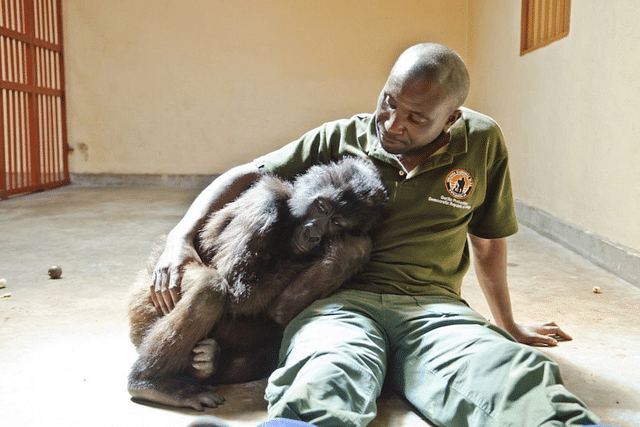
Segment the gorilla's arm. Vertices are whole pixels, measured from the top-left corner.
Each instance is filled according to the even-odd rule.
[[[268,309],[268,317],[272,318],[275,322],[283,326],[287,325],[292,319],[315,300],[329,295],[334,292],[360,268],[365,260],[369,258],[372,246],[370,238],[366,236],[343,235],[335,237],[327,244],[322,259],[315,262],[305,271],[297,276],[296,280],[289,285],[283,294],[279,295]]]
[[[183,269],[186,264],[195,260],[199,261],[199,257],[194,247],[194,238],[197,232],[202,226],[211,212],[218,210],[235,199],[254,183],[260,176],[256,166],[252,163],[248,163],[229,170],[213,181],[194,201],[182,219],[169,233],[165,247],[153,271],[152,278],[151,295],[154,305],[166,314],[173,308],[182,295],[180,289]]]

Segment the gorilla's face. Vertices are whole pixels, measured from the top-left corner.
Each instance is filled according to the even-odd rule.
[[[366,233],[380,216],[387,200],[387,192],[378,175],[376,168],[366,160],[353,158],[343,158],[340,162],[313,166],[304,174],[294,180],[292,197],[288,200],[291,215],[297,224],[293,234],[290,246],[294,255],[302,255],[313,251],[324,241],[334,236],[347,233],[360,234]]]
[[[293,250],[294,254],[299,255],[309,252],[319,245],[324,237],[338,234],[343,231],[347,230],[354,225],[339,213],[336,205],[330,198],[319,197],[310,204],[306,215],[302,220],[300,225],[295,230],[293,236]]]

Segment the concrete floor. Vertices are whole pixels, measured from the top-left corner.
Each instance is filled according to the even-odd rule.
[[[0,424],[4,426],[44,425],[142,426],[186,426],[198,413],[143,406],[131,402],[126,391],[126,376],[136,354],[127,337],[125,297],[135,272],[142,267],[153,242],[179,220],[198,190],[179,188],[91,188],[73,186],[0,201],[0,277],[7,280],[6,288],[0,290],[0,309]],[[523,323],[555,321],[575,338],[545,351],[560,364],[566,384],[602,418],[603,423],[621,426],[640,426],[640,343],[638,339],[640,290],[602,270],[524,227],[510,242],[510,280],[515,317]],[[252,426],[265,417],[265,405],[262,399],[265,381],[220,388],[228,403],[207,413],[227,419],[232,426]],[[379,415],[371,426],[417,426],[428,425],[392,395],[380,399]],[[464,296],[480,313],[490,315],[472,274],[465,279]],[[63,267],[62,279],[50,280],[46,271],[52,263]],[[593,286],[600,286],[602,293],[593,294]]]

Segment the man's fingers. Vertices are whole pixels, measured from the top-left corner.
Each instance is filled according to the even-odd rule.
[[[151,298],[155,307],[160,309],[165,316],[170,312],[181,298],[180,283],[179,284],[180,276],[179,272],[171,274],[163,270],[155,270],[152,275],[152,283],[150,287]]]
[[[556,339],[551,336],[546,335],[538,333],[531,331],[531,333],[525,336],[518,340],[520,343],[535,346],[548,346],[550,347],[557,346],[558,343]]]
[[[539,335],[536,340],[535,342],[549,346],[557,346],[558,342],[557,340],[550,336],[544,335]]]
[[[157,305],[166,316],[170,310],[170,309],[166,301],[165,293],[167,292],[167,288],[166,284],[168,279],[166,273],[159,271],[154,273],[154,279],[152,284],[151,289],[152,298]]]
[[[160,290],[162,278],[158,272],[154,272],[152,276],[152,280],[151,284],[150,289],[151,298],[156,309],[160,309],[164,313],[163,303],[163,299],[159,293],[159,288]]]
[[[565,340],[572,340],[572,338],[569,334],[565,332],[554,322],[550,322],[542,325],[542,331],[538,331],[546,335],[554,335]]]
[[[179,289],[175,288],[170,288],[169,291],[172,302],[172,309],[177,304],[181,297],[181,293],[180,293]]]
[[[529,326],[522,326],[516,325],[515,329],[511,332],[518,342],[530,345],[557,346],[559,341],[570,340],[572,339],[570,335],[565,332],[554,322],[550,322],[546,323]]]
[[[554,322],[551,322],[547,324],[550,328],[552,328],[554,334],[566,340],[572,340],[572,338],[569,334],[564,331]]]
[[[557,335],[561,337],[566,340],[572,340],[572,338],[569,334],[565,332],[560,329],[558,329]]]
[[[171,299],[172,309],[176,305],[181,298],[180,276],[178,272],[172,274],[169,286],[169,294]]]
[[[558,346],[558,340],[572,340],[571,336],[565,332],[561,330],[555,322],[550,322],[532,327],[531,329],[534,334],[530,339],[529,344],[537,345]]]
[[[160,304],[156,295],[155,290],[155,285],[152,281],[152,283],[150,287],[150,293],[152,301],[156,309],[158,309],[160,308]]]
[[[162,289],[161,294],[163,298],[164,304],[168,310],[164,313],[166,314],[174,308],[174,305],[172,297],[169,289],[165,287],[165,288]]]

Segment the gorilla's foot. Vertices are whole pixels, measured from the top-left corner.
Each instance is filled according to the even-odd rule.
[[[162,378],[155,377],[153,381],[147,380],[134,380],[130,379],[128,390],[133,400],[141,403],[148,402],[167,406],[189,408],[199,411],[209,408],[215,408],[224,402],[224,398],[216,393],[216,387],[201,384],[195,380],[186,377]]]
[[[214,374],[216,370],[216,363],[219,357],[220,351],[220,347],[214,339],[210,338],[205,338],[198,342],[192,351],[193,355],[192,360],[193,374],[195,378],[203,380],[208,378]]]

